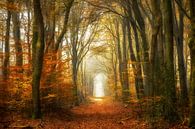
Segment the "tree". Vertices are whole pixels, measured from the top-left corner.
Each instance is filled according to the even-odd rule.
[[[40,118],[41,116],[41,111],[40,94],[40,83],[42,71],[43,64],[44,48],[45,41],[44,40],[44,27],[43,16],[42,16],[40,0],[33,0],[34,15],[33,32],[33,58],[32,56],[33,62],[33,66],[32,83],[32,91],[33,109],[33,118]]]
[[[161,76],[158,76],[159,72],[159,69],[157,69],[157,66],[159,66],[159,61],[157,60],[158,54],[158,45],[161,43],[158,41],[158,37],[161,27],[162,27],[161,23],[162,17],[160,16],[162,16],[160,8],[160,1],[158,0],[151,0],[151,4],[153,16],[152,29],[151,46],[150,56],[151,72],[152,73],[151,76],[152,85],[153,91],[152,95],[155,96],[153,95],[157,94],[157,89],[159,89],[158,86],[158,81],[157,77],[159,77]]]
[[[135,78],[135,85],[137,97],[139,99],[143,97],[144,96],[144,92],[143,81],[141,68],[140,59],[139,55],[137,54],[138,55],[136,59],[136,57],[135,53],[133,49],[133,45],[132,36],[131,30],[132,26],[131,28],[131,24],[127,19],[127,31],[128,35],[129,49],[130,57],[133,69],[133,71]],[[136,45],[137,48],[136,49],[137,52],[139,52],[139,46],[138,42],[137,31],[134,25],[134,33]]]
[[[30,17],[31,13],[31,3],[32,5],[31,1],[26,1],[26,6],[28,10],[26,11],[28,11],[27,14],[27,22],[28,20],[27,27],[27,37],[28,51],[28,61],[30,65],[32,61],[31,60],[31,46],[30,39],[31,25],[31,19],[33,18]]]
[[[122,49],[122,65],[121,63],[122,67],[122,77],[123,81],[122,90],[122,98],[124,102],[128,101],[129,95],[130,97],[129,84],[129,78],[128,71],[127,62],[128,64],[127,55],[127,32],[126,34],[127,30],[127,22],[125,18],[122,21],[122,29],[123,33],[121,34],[123,34]]]
[[[149,44],[147,39],[145,22],[140,9],[138,5],[138,4],[137,0],[133,0],[132,3],[132,8],[134,15],[135,18],[137,23],[138,23],[139,30],[142,41],[141,43],[142,51],[143,55],[142,53],[142,57],[143,65],[142,63],[144,76],[145,91],[147,96],[151,96],[152,94],[152,90],[153,90],[151,82],[151,68],[149,62],[150,61],[149,58]]]
[[[190,109],[191,110],[190,113],[190,117],[189,126],[193,128],[195,128],[195,2],[194,0],[190,0],[189,3],[190,7],[190,11],[191,19],[190,17],[191,27],[191,36],[189,44],[190,51],[191,63],[191,72],[190,89],[190,98],[191,102]]]
[[[174,20],[174,36],[176,43],[177,52],[178,60],[179,76],[180,85],[181,91],[181,100],[184,105],[186,105],[187,104],[189,99],[188,97],[187,80],[186,70],[186,66],[184,58],[184,49],[183,51],[184,45],[184,14],[181,8],[178,9],[179,17],[179,22],[177,19],[175,6],[173,4]],[[179,4],[182,5],[183,5],[183,0],[178,0]]]
[[[140,49],[140,45],[138,32],[138,28],[137,28],[135,19],[133,18],[131,6],[129,2],[131,1],[126,1],[129,3],[124,4],[124,8],[126,11],[127,28],[127,32],[129,47],[129,51],[131,63],[133,68],[133,72],[135,77],[135,85],[137,97],[139,99],[145,95],[144,92],[144,87],[142,73],[142,67],[140,57],[140,53],[141,53]],[[133,38],[131,30],[132,31],[133,29],[134,36],[134,40],[132,40]],[[135,43],[135,51],[134,53],[133,47],[133,43]]]
[[[124,98],[126,97],[124,96],[129,97],[125,95],[125,90],[128,90],[124,88],[126,87],[122,87],[124,86],[124,83],[123,78],[124,80],[123,76],[124,74],[123,73],[122,58],[121,46],[121,42],[120,39],[121,41],[120,36],[120,27],[119,20],[117,19],[115,20],[115,24],[116,38],[116,43],[117,49],[115,50],[117,50],[118,64],[119,62],[118,67],[119,71],[120,81],[122,88],[123,92],[122,90],[123,101],[126,101],[127,98]]]
[[[47,11],[46,11],[44,16],[45,16],[47,28],[46,31],[46,42],[45,53],[48,53],[48,51],[53,52],[54,56],[53,57],[53,61],[57,61],[57,56],[60,46],[62,43],[65,35],[68,29],[68,23],[70,15],[71,9],[74,3],[74,0],[68,0],[63,2],[64,6],[65,5],[63,12],[64,12],[63,24],[61,30],[62,31],[58,33],[60,34],[58,35],[55,34],[55,30],[57,22],[59,22],[61,20],[57,21],[57,18],[59,19],[61,18],[59,16],[57,17],[57,13],[60,13],[61,10],[59,9],[57,10],[58,12],[54,11],[57,5],[56,6],[54,1],[54,3],[51,1],[47,1],[49,5],[48,6]],[[50,7],[54,9],[52,13],[51,13],[46,12],[50,10],[50,9]],[[55,69],[57,64],[56,63],[52,66],[53,68],[53,72]],[[61,2],[60,4],[62,4]]]
[[[19,66],[20,68],[21,69],[21,68],[23,64],[23,56],[22,51],[23,53],[22,49],[22,46],[20,38],[21,38],[20,27],[20,20],[19,22],[20,17],[18,16],[20,16],[19,12],[13,11],[12,14],[13,28],[13,32],[15,44],[16,56],[16,66]],[[18,70],[21,72],[22,70]],[[15,2],[16,4],[16,1]]]
[[[10,27],[11,15],[11,11],[8,10],[7,13],[6,29],[5,44],[5,55],[3,63],[3,72],[4,80],[7,81],[9,73],[8,72],[9,63],[10,51],[10,47],[9,43],[10,45],[9,39],[10,41]],[[11,0],[7,0],[7,4],[10,4]]]
[[[165,44],[165,76],[164,74],[165,81],[164,88],[165,104],[166,108],[165,109],[165,116],[168,120],[173,121],[179,120],[178,119],[178,117],[176,108],[175,103],[176,105],[176,95],[175,78],[174,69],[173,46],[173,21],[172,16],[173,18],[172,7],[172,1],[170,0],[163,0],[163,14],[164,26]]]
[[[67,30],[68,26],[67,27],[68,24],[70,11],[72,6],[73,6],[74,0],[68,0],[67,5],[67,6],[65,14],[63,28],[58,38],[57,39],[56,43],[55,44],[54,52],[57,52],[58,48],[59,50],[60,43],[61,43],[64,36]]]
[[[70,51],[72,59],[72,72],[73,90],[73,94],[75,102],[75,105],[79,105],[79,94],[81,94],[79,91],[77,81],[78,77],[78,73],[80,65],[84,58],[88,52],[91,45],[98,31],[96,30],[98,29],[96,21],[100,15],[95,13],[94,8],[90,9],[91,10],[86,10],[86,3],[81,1],[79,4],[74,6],[73,8],[74,10],[70,13],[72,14],[70,18],[70,24],[69,33],[67,34],[71,34],[66,39],[66,43],[69,44]],[[68,39],[69,37],[70,41]]]

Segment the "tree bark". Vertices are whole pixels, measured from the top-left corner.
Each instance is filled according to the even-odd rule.
[[[190,89],[190,99],[191,103],[190,108],[190,117],[189,126],[193,128],[195,128],[195,2],[194,0],[190,0],[190,10],[191,20],[190,18],[191,24],[191,38],[189,44],[190,51],[191,63],[191,72]]]
[[[127,27],[129,43],[130,55],[131,61],[135,61],[133,62],[136,63],[134,67],[135,84],[137,91],[137,97],[140,98],[144,96],[145,96],[144,89],[144,85],[142,73],[142,67],[140,57],[141,54],[139,41],[137,28],[136,25],[136,21],[134,20],[133,19],[131,7],[129,3],[128,4],[129,6],[127,8],[127,13],[129,18],[133,20],[129,20],[128,26]],[[135,40],[134,38],[135,43],[136,53],[133,52],[133,47],[132,40],[130,34],[131,36],[131,32],[130,28],[132,27],[132,31],[133,29]]]
[[[116,48],[117,52],[118,66],[119,74],[119,78],[121,85],[122,88],[124,84],[123,78],[123,74],[122,71],[123,73],[122,66],[122,58],[121,45],[120,36],[120,32],[119,28],[120,28],[119,22],[116,18],[115,20],[115,24],[116,38]]]
[[[165,77],[164,75],[165,81],[164,89],[165,103],[165,115],[166,119],[170,121],[174,121],[178,120],[178,116],[176,106],[176,90],[175,83],[174,64],[174,59],[173,54],[174,56],[173,41],[173,22],[172,5],[172,1],[170,0],[163,0],[163,10],[164,8],[163,15],[164,24],[165,42]]]
[[[129,48],[130,58],[132,63],[133,71],[135,78],[135,85],[137,97],[139,99],[143,97],[144,95],[143,81],[141,73],[141,69],[140,65],[141,66],[139,61],[136,58],[135,54],[133,50],[133,43],[131,37],[131,30],[130,23],[127,23],[127,30],[128,36]],[[136,36],[136,34],[134,35]],[[134,37],[136,38],[138,37]]]
[[[142,57],[143,65],[142,63],[143,68],[144,78],[144,85],[145,93],[147,96],[151,96],[152,94],[151,76],[151,70],[149,62],[149,46],[148,41],[146,35],[145,23],[140,10],[138,5],[137,0],[133,0],[132,3],[132,7],[134,14],[134,16],[138,24],[139,28],[142,41],[141,43],[142,49]]]
[[[77,107],[79,105],[78,90],[77,80],[78,68],[78,56],[76,47],[77,47],[76,43],[74,42],[73,41],[72,50],[72,70],[73,76],[72,74],[73,78],[72,81],[73,79],[73,92],[74,102]]]
[[[129,77],[128,73],[127,60],[127,37],[126,39],[127,33],[126,34],[127,30],[127,26],[126,19],[123,19],[122,24],[123,35],[122,50],[123,50],[122,53],[122,58],[123,56],[122,61],[122,71],[123,77],[122,75],[123,79],[122,91],[123,89],[122,94],[123,102],[127,102],[129,98],[130,94],[129,87]]]
[[[158,79],[160,78],[157,78],[159,73],[158,74],[159,70],[157,67],[159,66],[159,62],[157,58],[158,58],[158,47],[159,43],[158,40],[158,36],[161,26],[161,22],[162,18],[161,18],[160,1],[158,0],[151,0],[152,9],[153,15],[153,20],[154,18],[152,25],[152,29],[151,46],[150,56],[151,72],[151,80],[152,84],[151,82],[152,88],[152,96],[157,95],[157,92],[159,88],[156,86],[160,86],[158,84]]]
[[[189,101],[188,95],[187,82],[186,68],[184,57],[183,45],[183,41],[184,35],[183,37],[184,31],[184,16],[183,12],[180,7],[179,10],[179,24],[176,17],[176,13],[175,8],[174,9],[173,7],[174,15],[174,35],[176,43],[177,53],[178,60],[179,74],[180,87],[181,91],[180,90],[181,96],[181,100],[182,104],[187,105]],[[178,1],[181,5],[183,4],[183,0],[178,0]],[[172,6],[174,7],[174,5]]]
[[[6,28],[5,43],[5,55],[3,63],[3,77],[4,81],[7,81],[8,79],[9,73],[9,69],[8,71],[9,67],[9,63],[10,51],[10,43],[9,45],[10,41],[9,43],[10,37],[10,25],[11,17],[11,13],[8,9],[7,14]],[[7,1],[9,5],[10,1],[10,0]]]
[[[31,1],[26,1],[26,6],[28,9],[27,15],[28,19],[27,35],[27,39],[28,49],[28,63],[31,64],[32,63],[31,52],[31,47],[30,38],[31,24],[31,20],[30,16],[31,10]]]
[[[20,38],[21,38],[20,28],[19,13],[17,12],[12,12],[13,29],[13,34],[15,43],[16,57],[16,66],[20,67],[21,71],[20,69],[19,72],[22,72],[23,59],[23,55],[22,46]]]
[[[67,27],[69,26],[67,26],[69,18],[70,11],[72,6],[74,2],[74,0],[70,0],[67,5],[67,6],[64,19],[64,23],[62,31],[57,39],[56,43],[55,44],[54,52],[57,52],[59,48],[61,42],[67,30]]]
[[[41,110],[40,93],[40,83],[42,71],[43,62],[44,50],[44,43],[45,45],[44,36],[44,29],[43,16],[42,16],[40,0],[33,0],[34,13],[34,17],[33,34],[33,66],[32,83],[32,91],[33,109],[33,118],[40,118],[41,116]]]

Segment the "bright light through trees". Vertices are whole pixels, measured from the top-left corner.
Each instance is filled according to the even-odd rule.
[[[94,89],[93,93],[94,97],[104,97],[105,95],[104,91],[105,81],[105,75],[101,73],[100,73],[96,75],[94,79]]]

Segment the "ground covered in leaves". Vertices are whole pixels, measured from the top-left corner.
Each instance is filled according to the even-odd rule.
[[[38,128],[51,129],[147,129],[151,128],[151,126],[146,120],[139,118],[137,118],[136,113],[132,110],[130,106],[124,105],[118,102],[113,102],[111,99],[107,98],[102,99],[98,98],[91,98],[89,102],[73,108],[73,109],[65,111],[59,111],[55,113],[53,113],[45,114],[43,118],[39,120],[33,120],[29,118],[28,119],[15,114],[14,116],[12,113],[12,118],[8,118],[12,120],[8,120],[10,121],[1,120],[1,124],[0,128],[23,128],[28,129],[35,128],[40,129]],[[160,122],[158,128],[162,128],[163,129],[167,128],[174,129],[188,129],[187,126],[179,124],[168,125],[164,124],[161,127]]]

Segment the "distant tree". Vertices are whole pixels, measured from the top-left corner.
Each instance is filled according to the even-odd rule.
[[[27,15],[27,22],[28,20],[27,27],[27,35],[26,33],[27,38],[28,50],[28,63],[31,64],[32,62],[32,61],[31,57],[32,59],[31,55],[32,51],[31,53],[31,44],[30,40],[31,36],[30,37],[31,27],[31,18],[32,20],[31,15],[32,9],[31,11],[32,6],[32,2],[30,1],[26,1]]]
[[[23,64],[23,54],[21,40],[20,24],[20,13],[15,11],[12,12],[13,29],[13,33],[15,44],[15,49],[16,53],[15,51],[16,57],[16,66],[19,66],[21,68]],[[16,3],[16,1],[13,2]],[[22,71],[21,69],[20,72]]]
[[[5,43],[5,55],[3,63],[3,72],[4,80],[6,81],[8,78],[9,72],[8,74],[9,64],[10,50],[10,40],[9,42],[10,38],[10,26],[11,16],[11,12],[9,9],[7,12],[6,28]],[[12,1],[11,0],[7,0],[7,4],[10,4]]]
[[[129,89],[130,88],[126,89],[124,89],[126,88],[122,86],[124,86],[124,83],[123,78],[124,80],[123,75],[124,75],[123,73],[122,58],[122,51],[121,44],[120,29],[120,23],[118,19],[115,19],[114,23],[115,21],[115,26],[116,40],[116,44],[117,48],[116,46],[118,60],[119,65],[118,63],[119,75],[120,81],[122,88],[123,91],[122,92],[123,100],[126,101],[126,99],[129,99],[124,97],[126,96],[126,97],[129,97],[124,94],[126,93],[124,91]]]
[[[94,8],[87,10],[86,5],[86,3],[81,1],[78,5],[76,5],[71,9],[73,9],[71,13],[69,28],[67,35],[69,34],[69,37],[66,38],[67,43],[69,46],[72,59],[72,73],[73,89],[73,93],[76,106],[77,105],[79,105],[79,93],[77,81],[78,81],[78,73],[80,65],[86,55],[87,54],[94,39],[97,34],[97,31],[98,27],[96,21],[98,19],[99,15],[95,13]],[[70,40],[67,39],[70,38]]]
[[[124,102],[128,101],[129,96],[130,98],[130,94],[129,85],[130,87],[129,81],[128,66],[127,62],[128,64],[127,49],[127,43],[128,45],[127,40],[127,22],[125,18],[122,21],[122,33],[123,31],[122,35],[123,33],[122,49],[122,74],[123,81],[122,90],[122,95],[123,95],[122,97]]]

